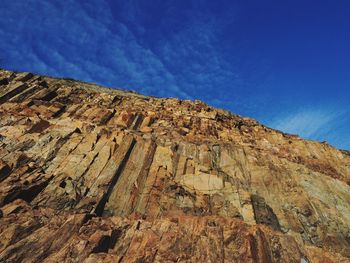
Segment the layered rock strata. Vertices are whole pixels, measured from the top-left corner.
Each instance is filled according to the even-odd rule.
[[[350,152],[335,149],[326,143],[309,141],[265,127],[254,120],[211,107],[199,101],[186,101],[148,97],[127,91],[103,88],[96,85],[65,79],[57,79],[25,73],[16,73],[0,70],[0,262],[350,262]]]

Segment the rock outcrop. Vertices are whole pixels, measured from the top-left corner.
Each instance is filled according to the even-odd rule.
[[[67,79],[57,79],[25,73],[16,73],[0,70],[0,262],[299,262],[350,262],[350,152],[335,149],[326,143],[309,141],[265,127],[254,120],[211,107],[199,101],[186,101],[148,97],[127,91],[102,88],[95,85]]]

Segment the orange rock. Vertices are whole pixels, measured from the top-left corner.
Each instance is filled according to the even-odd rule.
[[[126,91],[102,88],[92,84],[0,70],[0,262],[244,262],[350,262],[350,234],[350,153],[336,149],[327,144],[306,140],[268,128],[249,118],[243,118],[226,111],[213,108],[199,101],[152,98]]]
[[[144,133],[150,133],[154,130],[150,127],[146,126],[141,128],[140,127],[140,131]]]

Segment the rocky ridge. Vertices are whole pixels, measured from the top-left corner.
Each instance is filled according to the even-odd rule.
[[[78,81],[0,70],[0,236],[0,262],[350,262],[350,152],[335,149],[326,143],[309,141],[265,127],[254,120],[211,107],[199,101],[186,101],[148,97],[131,92],[104,88]]]

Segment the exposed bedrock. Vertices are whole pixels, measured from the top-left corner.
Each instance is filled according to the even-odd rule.
[[[210,107],[202,102],[148,97],[127,91],[108,89],[81,82],[0,70],[0,262],[299,262],[350,262],[350,154],[336,149],[325,143],[309,141],[265,127],[254,120]]]

